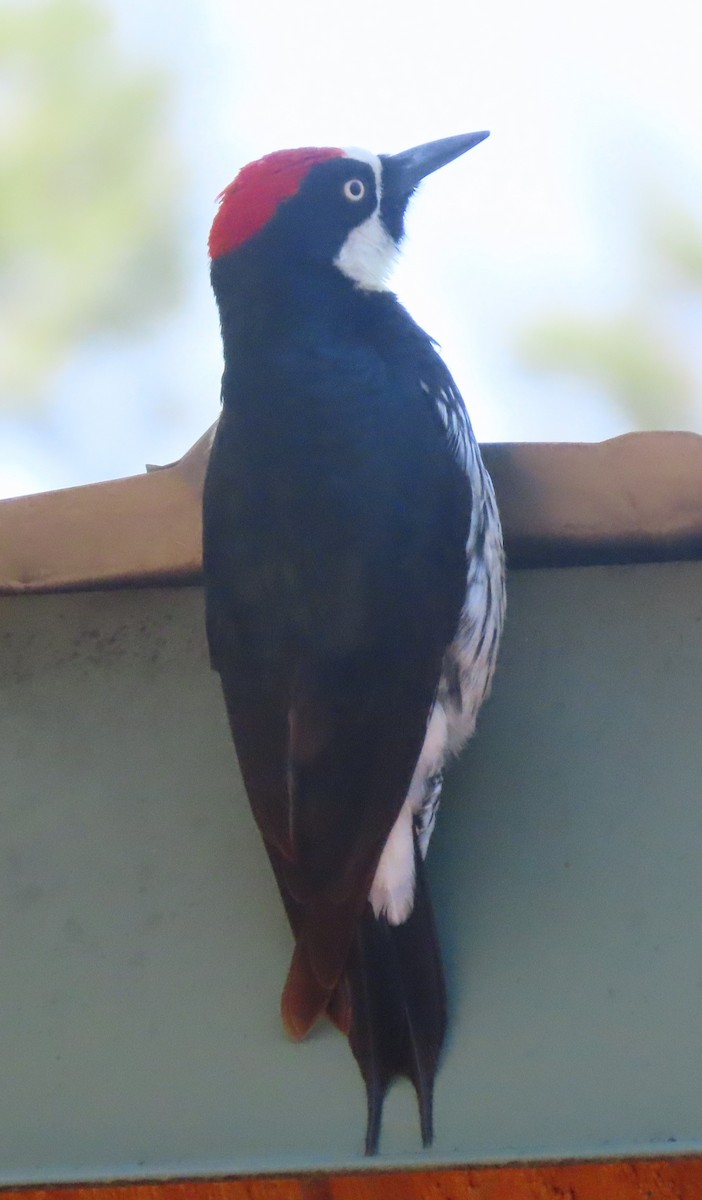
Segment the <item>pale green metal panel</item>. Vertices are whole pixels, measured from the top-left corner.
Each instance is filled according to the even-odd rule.
[[[373,1165],[362,1159],[363,1089],[347,1045],[330,1027],[298,1046],[287,1042],[277,1016],[291,943],[274,884],[241,789],[215,675],[207,667],[199,589],[3,599],[0,603],[0,1183]],[[388,1100],[379,1166],[702,1150],[702,563],[513,572],[507,633],[495,690],[472,748],[453,773],[430,855],[430,870],[450,982],[452,1024],[436,1094],[436,1143],[422,1153],[411,1090],[400,1085]]]

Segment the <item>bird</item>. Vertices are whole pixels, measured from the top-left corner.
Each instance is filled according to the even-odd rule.
[[[447,1024],[446,985],[424,866],[441,796],[444,767],[470,737],[493,677],[505,612],[505,557],[495,493],[462,399],[434,341],[414,321],[387,283],[403,239],[406,209],[420,181],[483,141],[483,131],[438,139],[392,155],[322,146],[275,151],[244,166],[221,194],[209,237],[210,276],[219,313],[223,351],[221,411],[206,474],[203,504],[203,574],[210,664],[219,674],[241,775],[289,920],[295,945],[280,1002],[284,1027],[298,1041],[325,1015],[346,1035],[366,1086],[366,1155],[378,1151],[384,1098],[394,1078],[405,1075],[416,1089],[422,1144],[432,1143],[434,1084]]]

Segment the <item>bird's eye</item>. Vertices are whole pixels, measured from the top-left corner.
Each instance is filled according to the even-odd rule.
[[[343,187],[343,191],[346,198],[353,202],[359,201],[364,197],[366,190],[365,184],[359,179],[355,178],[346,181]]]

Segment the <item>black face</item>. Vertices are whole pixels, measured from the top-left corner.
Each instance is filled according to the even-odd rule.
[[[394,166],[393,156],[383,155],[381,159],[382,169],[382,190],[380,212],[382,222],[395,243],[399,245],[404,235],[404,220],[409,200],[417,185],[408,188],[404,185],[404,181]]]
[[[283,202],[268,225],[271,235],[282,239],[291,252],[299,251],[304,257],[320,262],[331,263],[337,256],[351,230],[367,219],[377,207],[377,196],[375,174],[370,164],[359,160],[339,157],[319,164],[312,168],[296,195]]]

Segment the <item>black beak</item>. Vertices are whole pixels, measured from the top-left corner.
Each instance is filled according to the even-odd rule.
[[[395,155],[383,157],[384,170],[383,174],[385,187],[389,185],[396,198],[408,198],[424,177],[440,168],[471,149],[489,136],[488,131],[481,131],[441,139],[420,145]]]
[[[404,229],[404,214],[410,197],[423,178],[466,152],[489,136],[487,130],[445,138],[420,145],[395,155],[381,156],[382,170],[382,189],[380,209],[381,220],[397,245],[402,240]]]

